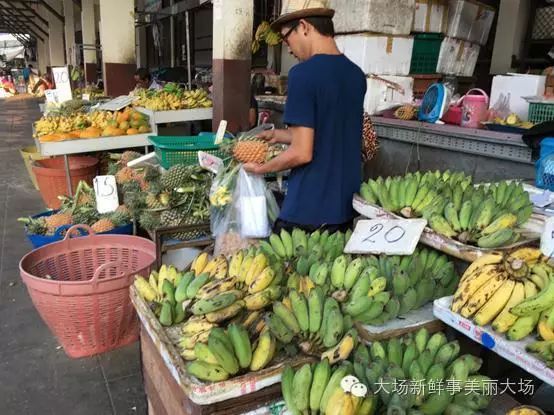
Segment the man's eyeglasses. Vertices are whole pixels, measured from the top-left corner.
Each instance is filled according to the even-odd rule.
[[[298,23],[297,23],[292,26],[291,27],[284,35],[282,33],[281,38],[281,39],[284,43],[288,44],[288,38],[292,33],[298,26]]]

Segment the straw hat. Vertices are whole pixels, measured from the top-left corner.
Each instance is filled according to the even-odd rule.
[[[281,14],[275,21],[271,23],[271,28],[274,30],[278,30],[286,23],[295,20],[310,17],[333,17],[335,12],[334,10],[328,7],[329,3],[328,0],[283,0],[283,4]]]

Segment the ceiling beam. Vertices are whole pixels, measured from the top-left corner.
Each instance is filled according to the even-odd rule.
[[[38,0],[41,5],[42,5],[53,15],[63,24],[65,24],[65,17],[60,14],[45,1],[47,0]]]
[[[25,23],[29,23],[36,27],[36,29],[40,32],[45,36],[48,36],[48,32],[46,31],[36,23],[30,17],[23,15],[15,15],[10,13],[12,12],[1,13],[3,15],[18,22]],[[0,13],[4,10],[8,10],[0,8]],[[0,6],[4,5],[3,4],[1,0],[0,2]],[[27,17],[26,19],[22,19],[23,17]]]
[[[45,24],[47,28],[49,24],[47,20],[42,17],[35,9],[27,4],[27,2],[19,0],[11,0],[11,2],[13,2],[18,3],[23,5],[25,9],[31,12],[44,24]]]
[[[9,0],[2,0],[4,1],[0,1],[0,5],[7,3],[10,8],[11,6],[11,11],[15,11],[19,12],[13,16],[20,18],[19,19],[19,20],[24,19],[29,22],[31,23],[40,31],[46,36],[48,36],[48,25],[44,28],[35,22],[35,21],[32,15],[24,14],[24,12],[27,12],[27,9],[18,8],[13,5],[9,5]],[[33,11],[32,8],[31,11]]]
[[[21,34],[24,34],[21,31],[22,29],[17,28],[10,23],[6,22],[3,22],[4,25],[10,29],[10,33],[21,43],[26,46],[29,42],[28,41],[24,41],[22,37],[21,38]]]
[[[40,41],[44,41],[44,38],[36,33],[35,31],[31,29],[21,22],[10,21],[4,13],[2,13],[2,9],[0,9],[0,23],[2,23],[6,25],[10,25],[15,28],[22,30],[23,30],[23,33],[31,34],[36,38],[42,40]]]

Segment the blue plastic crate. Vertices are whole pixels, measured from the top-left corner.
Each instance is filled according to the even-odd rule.
[[[72,225],[64,225],[57,229],[54,235],[43,235],[31,234],[25,231],[27,238],[35,249],[54,242],[61,241],[64,237],[66,232]],[[110,231],[102,233],[100,234],[118,234],[133,235],[133,224],[129,223],[115,228]],[[47,211],[33,216],[31,217],[35,218],[50,216],[58,212],[56,209],[51,211]],[[85,232],[79,229],[81,236],[86,236]]]

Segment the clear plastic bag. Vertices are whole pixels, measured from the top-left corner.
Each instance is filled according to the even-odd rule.
[[[503,120],[511,114],[510,105],[509,106],[510,100],[510,93],[500,93],[499,97],[493,105],[489,108],[488,117],[488,121],[493,122],[498,122],[498,120]]]
[[[212,186],[211,197],[212,203],[211,226],[214,237],[233,232],[239,234],[243,238],[266,238],[271,232],[271,228],[279,213],[279,209],[273,193],[268,189],[263,176],[248,173],[241,166],[236,175],[230,173],[222,177],[216,177]],[[212,196],[217,194],[217,189],[223,188],[229,190],[234,182],[234,187],[230,201],[224,206],[219,207],[213,206],[216,198]]]

